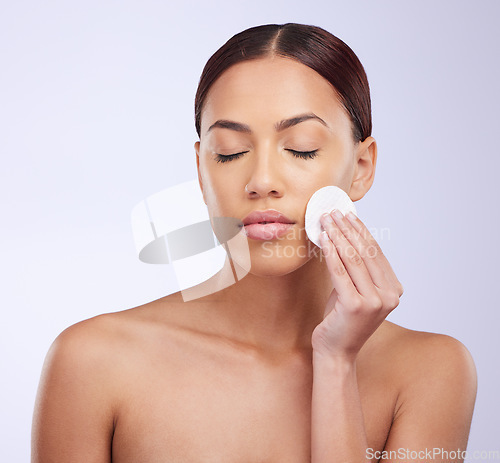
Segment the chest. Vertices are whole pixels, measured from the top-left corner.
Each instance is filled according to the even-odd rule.
[[[283,368],[268,369],[247,363],[201,362],[191,361],[162,367],[146,362],[129,375],[123,386],[123,396],[113,438],[113,463],[181,462],[254,463],[278,462],[301,463],[310,461],[312,369],[296,365]],[[393,398],[384,386],[361,374],[358,380],[369,446],[375,449],[382,450],[392,419]]]

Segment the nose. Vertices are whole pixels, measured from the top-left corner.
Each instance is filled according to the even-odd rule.
[[[245,188],[245,192],[249,198],[261,198],[269,196],[275,197],[279,197],[283,196],[284,190],[284,186],[282,181],[283,175],[280,171],[280,159],[278,153],[268,151],[264,153],[255,152],[254,161],[249,180]]]

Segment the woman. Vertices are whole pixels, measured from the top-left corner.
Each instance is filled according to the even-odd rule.
[[[199,182],[210,217],[236,217],[244,222],[251,263],[250,273],[232,285],[185,303],[180,292],[129,310],[97,316],[71,326],[58,336],[47,355],[37,398],[33,427],[33,462],[261,462],[463,461],[476,395],[476,369],[467,348],[450,336],[407,330],[384,319],[399,303],[403,288],[379,246],[360,219],[335,213],[322,217],[321,253],[308,239],[303,227],[306,204],[314,192],[327,184],[341,187],[354,202],[362,198],[373,184],[377,154],[376,141],[371,135],[371,109],[368,83],[361,63],[345,43],[321,28],[291,23],[253,27],[234,36],[211,57],[202,73],[195,101],[196,128],[200,139],[195,145]],[[221,279],[243,268],[237,251],[208,283],[219,289]],[[290,225],[248,223],[281,220]]]

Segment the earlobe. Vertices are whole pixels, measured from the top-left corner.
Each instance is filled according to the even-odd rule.
[[[203,184],[202,178],[200,170],[200,161],[199,157],[200,143],[198,140],[194,145],[196,157],[196,161],[198,177],[199,184],[203,197],[205,204],[207,204],[204,193]]]
[[[367,192],[373,184],[377,158],[377,147],[376,140],[370,136],[361,142],[359,142],[355,152],[356,163],[352,182],[349,194],[350,198],[354,201],[361,199]]]

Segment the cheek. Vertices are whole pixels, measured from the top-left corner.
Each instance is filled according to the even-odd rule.
[[[340,186],[340,183],[343,183],[346,171],[336,164],[330,162],[318,163],[313,167],[315,168],[308,171],[300,171],[294,172],[293,181],[289,184],[289,188],[293,188],[293,194],[303,198],[311,196],[314,191],[327,185],[333,185]]]
[[[229,176],[225,173],[222,172],[206,171],[204,178],[204,191],[207,205],[210,215],[215,216],[225,216],[230,208],[235,199],[238,195],[238,191],[242,190],[244,187],[239,186],[238,180],[233,176]]]
[[[313,186],[316,187],[315,190],[327,185],[335,185],[345,190],[349,188],[353,168],[350,155],[341,156],[336,156],[335,159],[325,159],[325,161],[318,165],[318,168],[313,179],[308,179]]]
[[[290,196],[294,198],[293,202],[297,205],[301,205],[300,210],[296,210],[301,220],[300,226],[305,228],[305,214],[309,198],[320,188],[330,185],[335,185],[348,192],[350,187],[349,174],[350,176],[350,167],[346,164],[327,162],[322,163],[318,163],[316,168],[312,171],[296,176],[295,181],[288,185]]]

